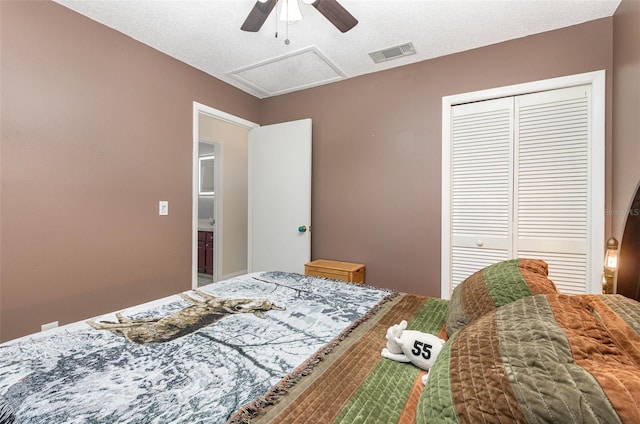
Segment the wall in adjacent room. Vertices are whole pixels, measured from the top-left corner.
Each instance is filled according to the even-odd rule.
[[[220,273],[221,278],[246,273],[247,268],[248,188],[248,129],[244,127],[207,116],[201,115],[199,122],[199,135],[208,140],[217,142],[220,146],[219,153],[216,159],[216,166],[220,166],[220,177],[221,183],[220,192],[215,194],[217,201],[221,201],[222,209],[222,219],[216,223],[216,228],[223,231],[216,231],[216,237],[223,237],[218,242],[223,252]]]

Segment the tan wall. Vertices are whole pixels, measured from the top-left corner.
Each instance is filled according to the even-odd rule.
[[[368,283],[438,296],[440,272],[441,96],[602,69],[607,70],[607,152],[611,152],[611,89],[613,17],[592,22],[261,101],[53,2],[14,2],[0,1],[2,34],[1,65],[2,95],[0,185],[0,341],[39,330],[41,324],[56,320],[66,323],[183,290],[190,287],[191,253],[192,101],[196,101],[248,120],[266,124],[309,117],[313,119],[313,256],[365,262]],[[607,168],[608,202],[627,172],[638,172],[627,165],[612,184],[611,167]],[[170,216],[157,215],[158,200],[170,200]],[[612,150],[621,156],[634,146],[631,141]],[[617,89],[634,83],[628,76]],[[634,118],[630,109],[626,122]]]
[[[265,124],[308,117],[313,119],[313,223],[312,257],[361,262],[366,264],[366,282],[410,292],[440,296],[441,158],[441,100],[442,96],[603,69],[607,70],[607,147],[610,152],[611,132],[612,17],[572,27],[418,63],[325,86],[263,100],[261,122]]]
[[[221,167],[221,189],[215,200],[222,203],[222,232],[216,231],[216,237],[222,236],[221,245],[222,255],[221,274],[222,278],[247,272],[247,255],[248,199],[248,129],[240,126],[207,116],[201,115],[199,122],[200,135],[218,143],[220,147],[220,153],[216,159],[216,164]]]
[[[613,134],[614,145],[612,160],[612,176],[613,182],[612,203],[613,235],[620,241],[632,198],[640,182],[640,1],[634,0],[624,0],[619,7],[614,16],[614,57]]]
[[[75,321],[187,289],[191,287],[192,153],[193,100],[257,123],[260,100],[51,1],[0,1],[1,25],[1,183],[0,248],[0,341],[40,330],[41,323]],[[169,216],[158,216],[158,200],[169,200]]]

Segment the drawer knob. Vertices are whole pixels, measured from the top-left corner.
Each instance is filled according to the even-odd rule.
[[[307,232],[305,231],[307,230],[306,226],[303,225],[303,226],[298,227],[298,231],[301,233]]]
[[[482,247],[484,244],[485,243],[481,240],[478,240],[476,243],[476,244],[478,247]]]

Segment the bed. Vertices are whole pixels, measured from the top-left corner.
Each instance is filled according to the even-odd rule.
[[[519,259],[497,263],[470,276],[454,290],[451,301],[332,280],[280,272],[251,273],[122,311],[0,344],[0,423],[285,423],[596,422],[601,423],[640,422],[640,303],[618,295],[562,295],[546,277],[546,263],[531,259]],[[424,369],[381,357],[388,327],[406,319],[408,328],[440,336],[446,342],[423,384]]]

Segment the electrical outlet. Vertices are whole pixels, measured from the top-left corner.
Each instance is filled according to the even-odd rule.
[[[52,329],[58,327],[58,321],[54,321],[56,322],[53,322],[41,325],[41,331],[44,331]]]
[[[159,215],[168,215],[169,213],[169,206],[168,201],[159,201]]]

